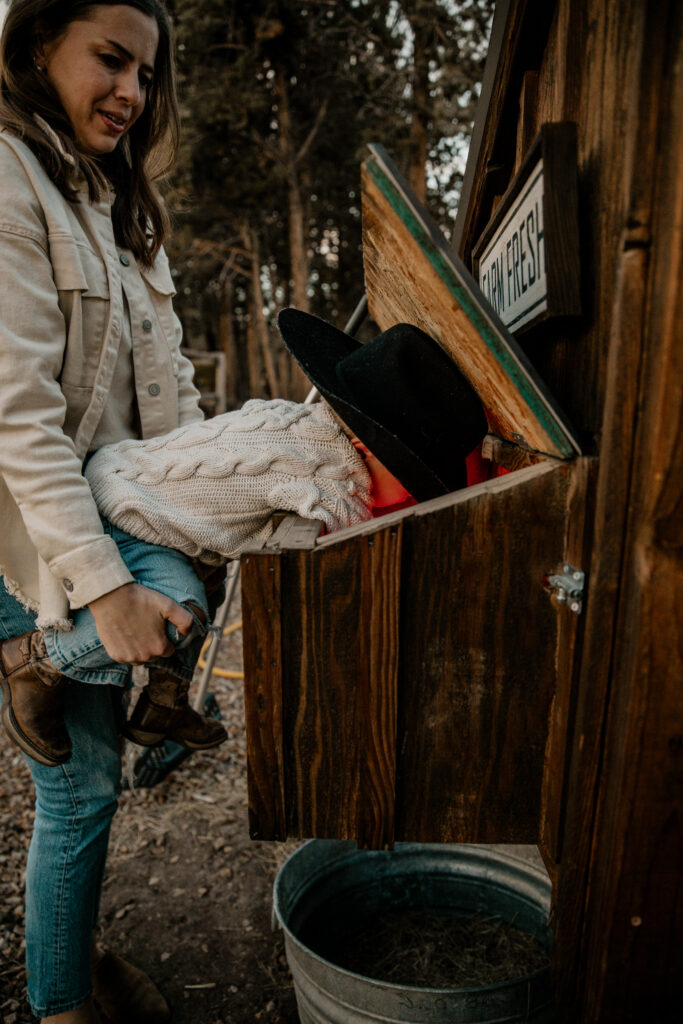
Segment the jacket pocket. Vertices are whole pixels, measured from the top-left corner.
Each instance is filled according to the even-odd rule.
[[[91,248],[72,239],[66,239],[56,246],[51,245],[55,282],[59,293],[60,307],[65,317],[67,333],[67,343],[61,377],[62,384],[79,388],[92,386],[99,363],[108,318],[110,294],[107,273],[104,262]]]
[[[142,277],[151,290],[159,295],[167,298],[172,297],[177,294],[167,258],[164,253],[160,253],[157,258],[153,266],[149,268],[141,266],[140,271]]]

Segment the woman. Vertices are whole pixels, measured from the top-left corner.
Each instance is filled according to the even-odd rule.
[[[179,354],[180,332],[172,311],[173,284],[162,246],[169,222],[152,180],[169,166],[175,151],[178,122],[169,21],[160,0],[92,4],[77,0],[13,0],[1,35],[0,174],[2,181],[0,227],[0,547],[0,631],[4,712],[26,754],[36,789],[36,818],[25,881],[28,994],[33,1011],[44,1020],[61,1024],[167,1019],[168,1009],[148,978],[111,954],[94,962],[93,939],[111,820],[116,807],[120,767],[114,694],[127,681],[131,665],[155,663],[152,673],[165,675],[158,658],[168,658],[164,697],[170,708],[187,707],[188,654],[183,662],[167,635],[168,622],[185,635],[202,634],[211,608],[187,558],[159,547],[152,561],[99,516],[82,471],[83,462],[103,444],[138,437],[151,437],[202,418],[188,362]],[[193,725],[205,747],[222,741],[222,727],[198,716]]]

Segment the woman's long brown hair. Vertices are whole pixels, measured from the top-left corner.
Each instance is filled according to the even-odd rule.
[[[144,266],[151,266],[169,230],[168,212],[154,183],[172,168],[178,145],[179,117],[175,85],[172,31],[165,6],[158,0],[23,0],[11,0],[0,40],[0,124],[28,144],[68,202],[78,202],[74,178],[79,171],[86,180],[91,202],[99,199],[108,181],[115,191],[112,215],[116,243],[132,252]],[[155,18],[160,32],[153,79],[142,114],[112,153],[95,160],[78,151],[71,123],[46,75],[35,66],[40,43],[58,38],[73,20],[86,20],[94,6],[127,5]],[[36,115],[44,120],[56,134],[56,140],[41,127]]]

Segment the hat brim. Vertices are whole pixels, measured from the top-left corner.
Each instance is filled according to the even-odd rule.
[[[404,486],[414,498],[421,502],[466,485],[466,473],[463,459],[461,479],[447,484],[403,441],[364,410],[360,408],[337,374],[338,363],[363,346],[342,331],[318,317],[293,308],[285,308],[278,315],[278,326],[286,347],[308,378],[343,421],[380,461]]]

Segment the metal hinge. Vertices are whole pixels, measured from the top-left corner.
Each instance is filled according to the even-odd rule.
[[[580,614],[582,610],[582,602],[585,585],[585,573],[565,562],[562,573],[549,575],[545,581],[548,587],[552,591],[558,602],[565,603],[573,613]]]

